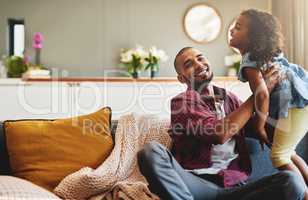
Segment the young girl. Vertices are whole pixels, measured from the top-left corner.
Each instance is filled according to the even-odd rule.
[[[308,74],[304,69],[297,65],[291,63],[282,55],[283,39],[280,23],[275,17],[268,13],[252,9],[242,12],[238,18],[236,23],[231,32],[230,46],[238,48],[242,55],[241,65],[238,76],[241,81],[248,81],[251,89],[255,97],[255,122],[256,130],[262,142],[271,145],[264,127],[266,122],[275,127],[271,152],[271,157],[274,167],[283,170],[291,170],[297,172],[308,184],[308,168],[306,163],[295,152],[295,148],[308,131]],[[271,94],[269,94],[265,83],[262,76],[262,71],[272,64],[278,65],[283,73],[287,76],[280,84],[275,87]]]

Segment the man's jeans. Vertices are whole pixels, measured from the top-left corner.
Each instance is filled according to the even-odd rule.
[[[288,171],[279,172],[273,175],[265,177],[255,182],[227,189],[222,188],[211,182],[203,179],[183,169],[178,163],[167,149],[162,145],[156,142],[150,142],[138,154],[138,162],[141,173],[145,176],[149,184],[150,190],[164,200],[245,200],[270,200],[274,199],[285,200],[302,200],[304,197],[305,188],[304,184],[298,176]]]

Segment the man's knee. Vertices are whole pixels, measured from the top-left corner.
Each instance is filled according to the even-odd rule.
[[[138,152],[137,156],[138,160],[138,164],[141,169],[143,166],[147,166],[148,168],[157,162],[158,159],[159,161],[165,152],[166,151],[164,146],[161,144],[155,141],[152,141],[152,142],[145,144],[144,148]]]
[[[144,148],[138,152],[138,159],[143,159],[152,160],[154,156],[154,154],[156,154],[162,151],[164,147],[159,143],[155,141],[152,141],[152,142],[145,144]]]

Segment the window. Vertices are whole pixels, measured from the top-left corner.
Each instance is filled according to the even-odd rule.
[[[8,19],[8,33],[9,41],[8,46],[9,56],[14,55],[18,56],[23,57],[24,52],[25,48],[25,35],[24,20],[22,19]]]

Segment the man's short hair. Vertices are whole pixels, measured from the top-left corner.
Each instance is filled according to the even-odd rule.
[[[193,47],[185,47],[183,48],[179,51],[175,57],[174,62],[174,66],[177,73],[179,74],[179,71],[177,67],[177,60],[179,56],[180,56],[186,51],[190,49],[193,49]]]

